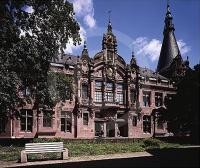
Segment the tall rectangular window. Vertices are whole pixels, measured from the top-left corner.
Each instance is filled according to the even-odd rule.
[[[146,106],[150,106],[150,94],[152,93],[148,92],[143,92],[143,106],[148,107]]]
[[[6,122],[6,118],[2,116],[0,116],[0,133],[1,133],[5,132]]]
[[[86,84],[82,84],[82,97],[83,99],[87,99],[88,97],[88,86]]]
[[[88,125],[89,119],[89,113],[85,112],[83,114],[83,125]]]
[[[95,91],[95,101],[98,102],[102,102],[102,92],[100,91]]]
[[[70,112],[62,111],[61,114],[61,131],[66,132],[72,132],[72,113]]]
[[[145,115],[143,117],[143,132],[146,133],[151,133],[151,116]]]
[[[124,97],[122,92],[118,92],[120,93],[117,93],[117,100],[119,103],[120,104],[124,104]]]
[[[130,90],[130,99],[132,104],[135,103],[136,99],[136,95],[135,90]]]
[[[52,127],[52,111],[43,111],[43,127]]]
[[[32,132],[33,120],[33,112],[32,110],[28,110],[24,109],[20,111],[21,115],[20,119],[21,125],[21,131],[28,131]]]
[[[133,116],[132,120],[132,124],[133,126],[137,126],[137,117],[135,116]]]
[[[111,92],[106,92],[106,101],[109,102],[113,102],[113,93]]]
[[[163,102],[163,94],[161,93],[156,92],[155,95],[155,106],[157,107],[162,106]]]
[[[107,82],[106,85],[106,91],[108,91],[104,94],[106,94],[106,101],[109,102],[113,102],[113,83],[111,82]]]

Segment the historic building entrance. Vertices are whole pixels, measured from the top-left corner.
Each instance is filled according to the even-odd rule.
[[[115,122],[114,121],[110,121],[106,123],[106,137],[115,137]]]
[[[102,122],[97,122],[96,120],[95,125],[95,136],[99,137],[103,137],[104,135],[104,123]]]
[[[118,131],[117,136],[124,137],[128,137],[128,123],[124,121],[125,122],[117,122],[118,126]]]

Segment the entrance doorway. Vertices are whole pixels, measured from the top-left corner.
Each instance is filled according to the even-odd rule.
[[[115,137],[115,122],[113,121],[109,121],[111,122],[107,122],[106,125],[106,136],[109,137]]]
[[[103,122],[95,122],[95,136],[102,137],[104,136],[104,129]]]
[[[128,124],[125,122],[118,122],[119,136],[124,137],[128,137]]]

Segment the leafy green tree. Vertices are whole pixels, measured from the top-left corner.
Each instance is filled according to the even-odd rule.
[[[70,76],[65,75],[64,73],[54,72],[50,71],[49,73],[48,71],[48,90],[49,96],[51,99],[51,104],[52,106],[56,104],[57,102],[62,101],[68,100],[72,99],[73,87],[72,82],[73,84],[73,78]]]
[[[51,61],[58,59],[58,56],[62,54],[67,42],[68,42],[71,37],[75,45],[81,41],[79,33],[80,28],[77,22],[74,18],[73,5],[67,1],[59,0],[56,1],[52,0],[43,1],[39,0],[2,0],[0,3],[0,113],[5,113],[12,112],[20,101],[18,94],[19,88],[20,86],[29,87],[35,100],[35,109],[41,104],[45,104],[48,105],[50,101],[48,90],[47,74],[50,66]],[[32,12],[27,12],[27,7],[32,8]]]
[[[192,69],[188,71],[183,79],[177,83],[177,94],[170,100],[166,101],[166,105],[168,108],[167,115],[164,117],[167,119],[168,123],[168,130],[176,134],[183,133],[183,134],[187,133],[191,133],[192,137],[197,139],[199,136],[199,100],[200,80],[200,66],[199,64],[195,66],[193,70]]]

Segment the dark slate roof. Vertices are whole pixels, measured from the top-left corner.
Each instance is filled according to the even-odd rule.
[[[162,80],[169,80],[167,78],[151,70],[147,68],[145,68],[139,67],[139,72],[141,76],[145,77],[154,78],[158,79],[158,78]]]
[[[168,68],[171,64],[174,58],[180,53],[179,50],[174,34],[174,32],[169,32],[165,34],[164,37],[161,50],[159,59],[157,67],[157,72],[159,72],[163,70],[164,69]]]
[[[77,60],[78,56],[76,56],[68,54],[64,54],[62,58],[55,62],[57,63],[71,65],[76,65],[77,64]]]
[[[169,4],[167,7],[167,11],[166,15],[165,20],[164,36],[162,45],[159,59],[157,67],[157,72],[159,72],[159,73],[165,69],[169,67],[175,57],[180,53],[177,43],[174,33],[174,24],[173,26],[172,21],[173,17],[172,19],[171,13],[169,9]]]

